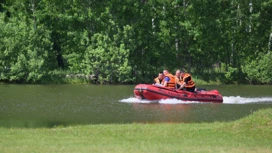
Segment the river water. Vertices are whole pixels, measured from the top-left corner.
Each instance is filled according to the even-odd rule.
[[[193,102],[188,103],[184,101],[173,99],[162,100],[155,104],[148,101],[139,100],[133,97],[133,91],[134,85],[0,85],[0,127],[22,127],[26,128],[45,127],[65,126],[81,124],[99,124],[122,123],[188,123],[232,121],[247,116],[260,109],[272,108],[272,86],[233,85],[220,85],[198,86],[207,90],[216,89],[222,94],[224,102],[221,104]]]

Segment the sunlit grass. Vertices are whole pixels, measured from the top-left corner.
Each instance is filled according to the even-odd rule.
[[[44,128],[0,128],[0,150],[2,153],[33,152],[119,152],[166,152],[272,152],[272,148],[271,144],[272,140],[272,109],[267,109],[258,111],[249,116],[233,122],[225,123],[227,122],[180,124],[141,124],[137,123],[133,124],[112,124],[90,125],[80,125],[64,127]]]

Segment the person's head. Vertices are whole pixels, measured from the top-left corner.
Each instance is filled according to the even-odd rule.
[[[170,73],[168,71],[168,70],[163,70],[164,77],[165,76]]]
[[[176,77],[180,77],[181,73],[181,71],[180,70],[176,70],[176,74],[175,72]]]
[[[185,73],[185,71],[183,70],[181,70],[180,73],[181,76],[183,77]]]
[[[163,72],[159,72],[158,77],[161,81],[164,77],[164,76]]]

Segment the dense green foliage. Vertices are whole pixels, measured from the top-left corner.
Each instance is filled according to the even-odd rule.
[[[213,1],[209,0],[204,1],[198,0],[139,0],[135,1],[123,0],[100,1],[96,0],[69,0],[65,1],[59,0],[0,0],[0,81],[5,82],[41,83],[64,78],[66,74],[76,74],[95,75],[100,83],[129,83],[148,82],[156,76],[158,72],[168,68],[173,74],[176,69],[184,69],[196,76],[202,77],[209,80],[219,78],[222,83],[231,83],[235,82],[244,83],[272,83],[272,66],[271,62],[272,38],[272,0],[249,0],[245,1],[237,0],[228,1],[224,0]]]

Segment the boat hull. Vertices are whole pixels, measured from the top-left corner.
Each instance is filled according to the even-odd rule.
[[[208,102],[221,103],[223,102],[223,98],[220,93],[216,90],[204,91],[188,92],[188,91],[172,89],[172,88],[161,87],[149,84],[139,84],[135,86],[134,90],[134,94],[136,98],[140,99],[155,100],[168,99],[173,98],[186,101],[193,101]]]

